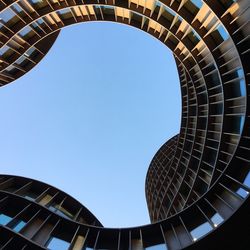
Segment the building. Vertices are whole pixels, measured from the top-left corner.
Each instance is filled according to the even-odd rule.
[[[90,249],[208,249],[249,249],[250,215],[250,127],[249,88],[250,66],[249,62],[250,44],[249,38],[250,4],[249,0],[83,0],[22,0],[16,1],[0,0],[0,43],[0,86],[8,84],[29,71],[43,58],[55,41],[58,34],[63,27],[76,23],[92,21],[109,21],[127,24],[147,32],[158,39],[173,51],[179,74],[182,96],[182,118],[179,134],[166,142],[156,154],[149,167],[146,182],[146,196],[152,224],[133,228],[115,229],[104,228],[98,220],[83,206],[68,195],[48,185],[27,178],[2,175],[0,181],[0,241],[1,249],[69,249],[73,250]]]

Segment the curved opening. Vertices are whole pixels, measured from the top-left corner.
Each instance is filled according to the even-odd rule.
[[[194,243],[196,248],[205,248],[222,237],[219,231],[226,220],[231,219],[230,225],[236,225],[231,218],[237,209],[244,207],[244,199],[249,198],[249,188],[245,185],[248,181],[249,165],[249,155],[244,144],[249,138],[247,131],[247,91],[246,84],[248,68],[246,64],[246,55],[249,50],[245,35],[247,30],[242,23],[246,23],[249,18],[245,11],[245,1],[238,3],[231,1],[221,1],[218,5],[215,0],[208,2],[200,0],[163,2],[171,7],[170,12],[166,10],[165,5],[161,5],[161,1],[115,1],[109,0],[106,4],[118,4],[115,8],[108,6],[92,6],[92,11],[87,7],[84,15],[80,14],[81,21],[91,21],[104,20],[113,21],[121,18],[123,23],[130,21],[134,26],[146,30],[148,27],[151,34],[159,38],[161,34],[158,24],[164,20],[162,41],[174,51],[178,59],[183,63],[186,70],[177,62],[180,74],[181,87],[184,79],[183,110],[182,122],[181,126],[186,134],[180,143],[182,147],[177,155],[177,160],[181,163],[177,169],[175,164],[172,169],[173,178],[169,180],[168,190],[162,190],[166,195],[167,207],[162,207],[162,202],[155,202],[157,207],[163,211],[169,218],[156,224],[127,229],[101,229],[97,227],[91,227],[90,239],[85,242],[83,235],[79,235],[78,231],[70,230],[62,238],[58,229],[64,228],[66,220],[61,223],[56,224],[47,241],[42,244],[50,247],[50,243],[66,240],[70,244],[76,246],[76,242],[69,240],[79,236],[81,244],[92,249],[116,249],[118,245],[128,249],[149,248],[158,244],[165,248],[178,249]],[[61,24],[68,25],[79,21],[75,15],[75,6],[66,10],[65,5],[57,4],[56,10],[52,7],[53,13],[46,13],[42,11],[42,15],[51,15],[56,14],[60,23],[56,30],[61,28]],[[15,70],[22,68],[11,65],[12,61],[3,64],[10,67],[3,69],[2,80],[6,83],[11,82],[5,78],[15,79]],[[31,40],[36,40],[29,36],[33,32],[28,28],[29,22],[19,26],[20,30],[14,29],[18,36]],[[36,9],[37,1],[32,1],[27,9],[34,8],[39,12],[48,2],[40,0]],[[117,8],[125,6],[133,11],[127,17],[118,15]],[[236,240],[239,236],[235,235],[226,244],[226,248],[236,245],[240,240]],[[12,203],[16,209],[16,200],[22,198],[17,196],[13,199],[14,194],[10,194]],[[207,233],[215,229],[218,232],[207,237]],[[14,242],[10,241],[7,248],[13,248]],[[225,11],[231,4],[234,10]],[[10,22],[10,26],[17,21],[18,17]],[[161,190],[157,190],[157,195],[163,196]],[[9,222],[11,228],[17,223]],[[190,30],[190,24],[196,31]],[[10,20],[3,19],[5,24]],[[30,14],[28,20],[33,21]],[[85,225],[79,227],[84,230]],[[247,238],[244,233],[242,239]],[[202,112],[197,115],[197,110]],[[243,234],[239,229],[238,234]],[[69,3],[75,5],[75,1]],[[240,217],[244,217],[245,211]],[[207,240],[199,240],[206,237]]]
[[[144,191],[146,171],[152,158],[161,145],[178,132],[180,121],[180,88],[173,56],[166,46],[144,33],[126,26],[112,23],[90,23],[87,25],[75,26],[62,31],[56,43],[42,62],[31,72],[1,91],[1,105],[8,107],[2,115],[6,122],[1,132],[3,137],[0,147],[4,153],[1,164],[6,166],[3,172],[26,176],[52,184],[68,193],[84,204],[106,226],[130,226],[149,223]]]

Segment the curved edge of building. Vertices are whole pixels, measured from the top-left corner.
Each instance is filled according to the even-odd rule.
[[[86,222],[91,221],[96,218],[89,211],[82,207],[81,211],[88,212],[82,214],[82,219],[76,219],[68,218],[75,206],[77,202],[67,195],[64,201],[67,199],[72,202],[70,207],[66,207],[63,202],[57,207],[58,199],[62,194],[65,198],[65,193],[48,185],[41,182],[22,177],[1,175],[0,180],[0,236],[1,234],[0,243],[1,249],[7,250],[22,249],[29,250],[44,249],[59,250],[108,249],[150,249],[153,247],[164,250],[181,249],[188,249],[192,250],[201,249],[215,250],[224,249],[234,249],[245,250],[249,245],[249,239],[248,234],[250,214],[248,213],[250,208],[250,195],[246,197],[245,201],[240,203],[239,200],[235,200],[236,196],[226,197],[215,200],[215,190],[209,191],[206,195],[205,199],[201,199],[180,213],[159,222],[148,225],[130,228],[103,228],[95,223],[87,225]],[[45,188],[44,194],[36,196],[36,185],[40,188]],[[237,205],[237,209],[233,212],[223,210]],[[229,216],[225,219],[221,217],[225,215],[226,211]],[[51,195],[47,200],[47,194]],[[218,208],[224,209],[218,212]],[[225,241],[224,235],[228,235]]]
[[[164,198],[165,192],[164,194],[163,186],[167,177],[167,172],[168,172],[175,154],[176,149],[178,141],[178,135],[176,135],[163,144],[161,148],[157,152],[153,158],[149,166],[146,177],[145,186],[145,190],[148,209],[151,220],[152,223],[164,219],[165,214],[161,215],[159,214],[159,210],[160,204]]]
[[[60,32],[60,29],[48,35],[43,37],[39,40],[31,47],[24,43],[20,46],[21,48],[20,52],[16,53],[10,52],[7,51],[8,57],[6,57],[4,53],[1,56],[2,63],[2,67],[6,67],[5,73],[0,73],[0,87],[4,86],[15,80],[21,77],[35,67],[46,55],[49,51],[56,40]],[[17,41],[13,40],[13,45]],[[12,48],[14,52],[16,50],[11,47]]]
[[[7,175],[0,175],[0,195],[2,196],[6,195],[13,199],[17,199],[17,207],[18,205],[18,201],[23,199],[42,207],[43,207],[54,213],[63,217],[69,220],[84,224],[97,226],[101,227],[103,226],[100,222],[88,209],[75,199],[69,195],[62,191],[54,187],[43,182],[28,178],[19,176]]]

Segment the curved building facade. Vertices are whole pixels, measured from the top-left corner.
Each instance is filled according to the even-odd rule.
[[[115,229],[103,228],[99,221],[84,207],[72,198],[60,191],[45,184],[20,177],[2,176],[0,187],[0,236],[1,249],[69,249],[74,250],[89,249],[145,249],[149,248],[170,249],[249,249],[250,215],[249,211],[250,207],[249,195],[250,187],[250,127],[249,88],[250,66],[249,62],[250,44],[249,38],[250,4],[249,0],[67,0],[17,0],[13,1],[1,0],[0,5],[0,86],[10,83],[27,72],[38,63],[54,43],[58,34],[62,28],[75,23],[94,21],[111,21],[130,25],[149,33],[167,46],[173,52],[179,74],[182,98],[182,116],[179,134],[171,139],[157,152],[150,165],[146,180],[146,196],[152,224],[133,228]],[[50,195],[43,201],[42,193],[37,192],[41,187],[48,188],[43,195]],[[34,184],[34,195],[28,192]]]

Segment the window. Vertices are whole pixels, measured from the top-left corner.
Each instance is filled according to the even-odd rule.
[[[74,216],[70,211],[63,206],[60,205],[55,202],[54,201],[51,205],[50,203],[49,209],[54,212],[60,215],[60,216],[64,216],[63,217],[72,219]]]
[[[32,53],[36,50],[34,49],[36,48],[32,47],[26,51],[25,56],[27,56],[28,57],[32,55]]]
[[[26,194],[24,197],[29,200],[32,201],[33,201],[37,198],[35,197],[31,194]]]
[[[60,207],[57,211],[56,209],[56,213],[62,216],[63,217],[67,218],[71,218],[72,220],[73,216],[73,215],[65,209],[61,207],[61,209]]]
[[[0,225],[5,225],[9,223],[12,219],[12,218],[2,213],[1,215],[0,213]]]
[[[32,3],[36,4],[42,2],[42,0],[31,0],[32,2]]]
[[[250,188],[250,172],[249,172],[244,181],[243,184],[249,186]]]
[[[215,228],[216,227],[221,223],[223,222],[223,218],[217,213],[213,216],[212,216],[211,220],[214,224]]]
[[[11,65],[7,67],[6,70],[6,71],[10,72],[11,70],[15,68],[13,65]]]
[[[33,201],[37,199],[45,190],[44,188],[38,188],[34,185],[33,185],[29,187],[30,188],[24,190],[19,193],[21,195],[27,199]],[[28,57],[35,51],[36,51],[34,47],[32,47],[24,54],[24,58],[20,58],[15,62],[19,65],[25,65],[25,62],[27,62],[26,57]]]
[[[20,220],[15,226],[14,228],[13,226],[13,230],[17,232],[19,232],[26,224],[27,223],[22,220]]]
[[[222,25],[219,25],[217,28],[217,29],[219,33],[223,39],[223,40],[227,40],[229,38],[229,34],[228,33]]]
[[[237,194],[241,196],[242,198],[246,198],[248,196],[249,192],[242,188],[240,188],[237,190]]]
[[[53,203],[48,207],[51,211],[56,212],[57,208],[58,205],[54,203]]]
[[[202,5],[202,1],[200,0],[188,0],[190,1],[186,1],[184,5],[183,5],[186,10],[194,16],[196,16],[196,15],[199,11]]]
[[[204,3],[200,0],[191,0],[191,1],[196,7],[201,8],[203,4]]]
[[[1,19],[6,23],[10,20],[15,16],[15,14],[12,10],[8,9],[7,9],[1,13]]]
[[[219,0],[220,3],[227,8],[231,6],[232,4],[236,2],[236,0]]]
[[[53,250],[67,250],[69,247],[70,243],[59,238],[55,237],[52,236],[49,240],[49,242],[47,246],[48,249]]]
[[[39,0],[31,0],[32,4],[33,5],[37,8],[40,9],[46,6],[47,5],[47,1]]]
[[[7,225],[12,219],[13,218],[7,215],[2,213],[1,215],[0,213],[0,225]],[[11,227],[14,231],[19,232],[26,224],[26,222],[22,220],[17,221],[14,226],[11,226]]]
[[[20,15],[20,13],[24,13],[23,9],[17,4],[16,3],[11,6],[15,9],[13,10],[17,11]]]
[[[240,133],[242,133],[244,125],[245,119],[242,115],[240,118]]]
[[[225,116],[225,122],[226,124],[230,124],[230,126],[226,126],[225,128],[225,132],[228,133],[237,134],[241,134],[244,126],[245,121],[245,117],[240,115],[233,115],[229,116]]]
[[[240,85],[240,90],[241,96],[246,96],[246,89],[245,82],[243,79],[239,81],[241,82],[239,83]]]
[[[147,250],[167,250],[166,244],[158,244],[160,245],[156,245],[144,248]]]
[[[239,78],[243,78],[244,77],[244,73],[242,68],[238,68],[240,69],[237,69],[237,74]]]
[[[194,241],[195,241],[206,234],[212,230],[212,229],[211,225],[207,222],[206,222],[202,224],[196,228],[191,231],[191,235],[192,235]]]
[[[23,38],[30,38],[31,37],[30,34],[32,34],[33,31],[32,30],[29,26],[26,26],[26,27],[22,29],[19,33],[19,35]]]
[[[72,14],[69,8],[61,10],[60,10],[56,13],[63,19],[67,19],[72,18]]]
[[[0,53],[1,57],[8,49],[9,51],[9,47],[6,45],[0,48]]]

